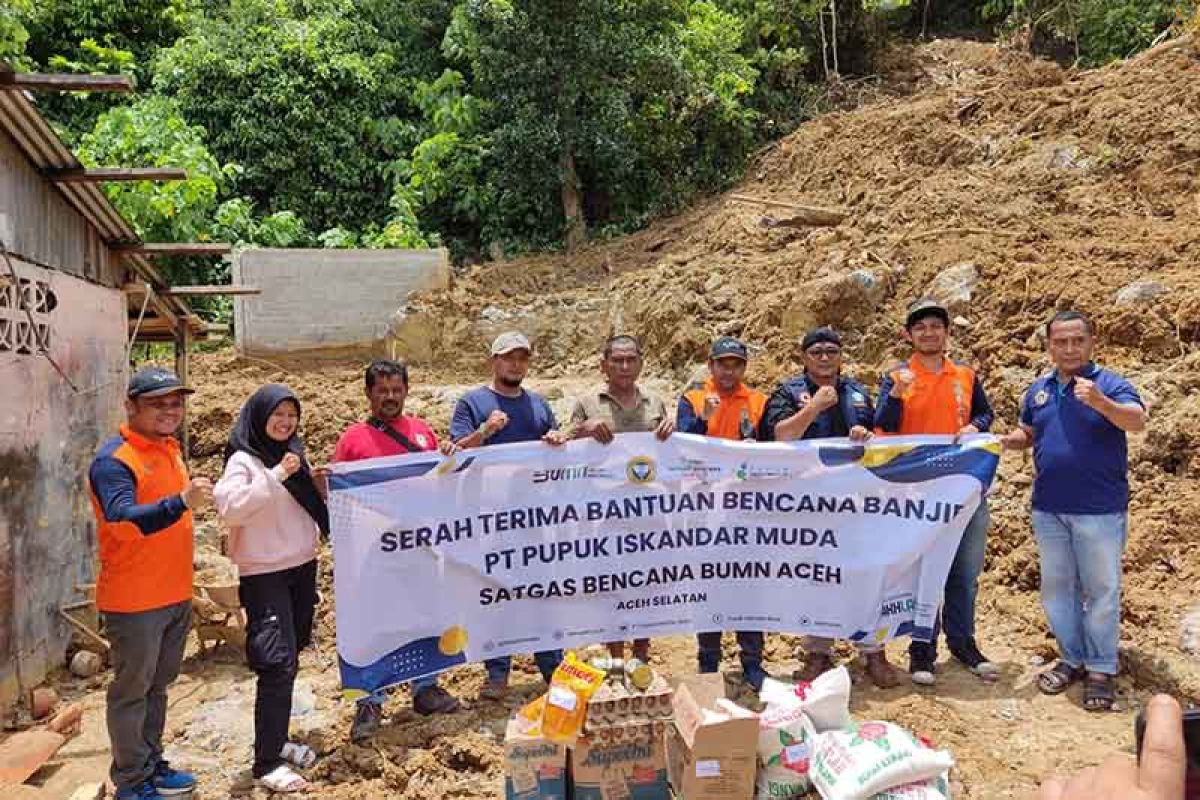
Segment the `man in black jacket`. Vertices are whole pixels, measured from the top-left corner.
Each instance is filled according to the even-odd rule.
[[[805,372],[780,384],[769,398],[760,427],[760,439],[764,441],[788,441],[792,440],[847,437],[856,442],[870,439],[875,412],[868,390],[857,382],[841,375],[842,355],[840,336],[832,328],[824,327],[810,331],[800,343],[799,356]],[[897,685],[899,680],[880,643],[859,644],[867,663],[868,675],[876,686],[887,688]],[[803,679],[810,680],[834,666],[830,652],[834,640],[824,637],[808,636],[804,643],[807,656]]]

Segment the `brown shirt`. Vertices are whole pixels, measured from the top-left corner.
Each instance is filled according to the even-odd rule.
[[[637,400],[632,408],[626,410],[609,394],[606,387],[601,386],[582,396],[576,400],[571,417],[573,423],[578,424],[589,420],[601,418],[608,420],[614,433],[653,432],[668,416],[667,408],[662,398],[657,395],[644,393],[639,387],[637,391]]]

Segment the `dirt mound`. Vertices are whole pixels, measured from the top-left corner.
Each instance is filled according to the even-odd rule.
[[[987,45],[946,40],[894,54],[889,92],[866,108],[823,116],[766,150],[738,188],[637,234],[571,253],[474,268],[447,290],[414,298],[398,334],[433,357],[415,368],[411,407],[444,432],[456,392],[481,377],[486,341],[502,329],[519,328],[533,336],[539,353],[534,375],[561,402],[593,379],[597,342],[608,332],[632,332],[644,339],[655,375],[677,392],[716,334],[742,335],[755,350],[750,379],[763,389],[791,369],[791,342],[807,325],[832,323],[843,330],[856,375],[870,382],[900,354],[898,323],[909,301],[930,291],[949,304],[959,319],[954,354],[978,366],[1005,428],[1014,421],[1020,393],[1046,364],[1036,329],[1056,309],[1074,307],[1091,313],[1100,324],[1100,361],[1128,375],[1154,407],[1150,431],[1132,441],[1133,500],[1125,601],[1123,715],[1088,715],[1059,698],[1043,698],[1032,688],[1030,658],[1054,656],[1037,597],[1037,558],[1028,523],[1029,462],[1006,457],[993,499],[993,528],[979,616],[984,650],[1007,665],[1003,682],[991,687],[948,667],[935,697],[899,690],[855,695],[863,714],[897,720],[951,746],[961,766],[955,794],[969,798],[1025,796],[1046,769],[1083,764],[1128,741],[1131,704],[1160,688],[1200,699],[1200,669],[1179,647],[1179,620],[1196,599],[1200,559],[1188,519],[1200,512],[1200,469],[1195,432],[1200,424],[1200,280],[1194,268],[1200,256],[1200,51],[1186,38],[1112,68],[1078,73]],[[349,709],[320,744],[326,756],[318,770],[321,797],[496,797],[505,707],[484,703],[448,719],[422,720],[397,701],[387,731],[372,749],[348,744]],[[287,381],[301,397],[313,460],[327,459],[339,431],[364,414],[360,363],[283,368],[218,353],[197,357],[192,434],[200,472],[216,477],[225,438],[241,401],[262,381]],[[659,644],[654,663],[676,674],[693,670],[694,643],[680,636]],[[734,194],[793,205],[840,209],[847,215],[839,225],[804,225],[795,209],[733,199]],[[483,678],[475,668],[455,671],[445,682],[459,696],[473,698]],[[333,664],[332,616],[327,606],[320,622],[320,658]],[[792,666],[790,640],[772,637],[773,666],[783,673]],[[531,664],[520,660],[520,691],[526,698],[540,687]]]

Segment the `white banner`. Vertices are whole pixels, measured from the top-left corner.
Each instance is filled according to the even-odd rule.
[[[685,632],[724,630],[784,631],[850,639],[928,638],[946,577],[965,526],[989,486],[999,461],[999,444],[992,436],[975,436],[957,443],[944,436],[880,438],[863,447],[841,439],[793,443],[745,443],[678,434],[662,444],[650,434],[627,434],[606,446],[587,439],[556,449],[539,442],[467,450],[450,459],[426,453],[334,465],[331,483],[338,649],[344,688],[352,695],[439,672],[456,665],[494,656]]]

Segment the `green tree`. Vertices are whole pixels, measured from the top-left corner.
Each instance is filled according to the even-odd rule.
[[[29,33],[25,25],[26,18],[32,7],[32,0],[9,0],[0,6],[0,58],[22,66],[25,62],[24,57],[29,37]]]
[[[395,72],[395,58],[381,48],[377,31],[359,14],[352,0],[230,0],[228,6],[195,17],[187,35],[157,55],[154,88],[175,98],[188,119],[201,122],[209,132],[209,145],[219,158],[245,165],[237,187],[264,210],[293,210],[319,230],[337,226],[357,230],[389,217],[390,184],[384,171],[387,164],[410,150],[420,136],[407,119],[408,80]]]

